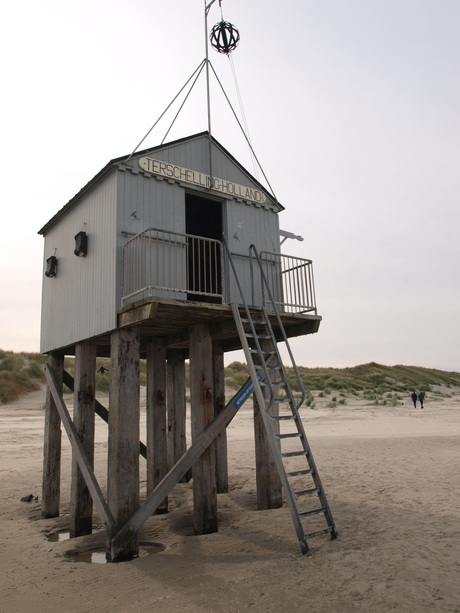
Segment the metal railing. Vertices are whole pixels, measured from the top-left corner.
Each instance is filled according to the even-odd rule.
[[[192,296],[222,299],[223,295],[222,280],[223,276],[222,253],[220,241],[187,234],[182,234],[154,228],[148,228],[130,239],[123,245],[122,306],[129,302],[153,295],[185,300]]]
[[[151,296],[181,300],[191,300],[219,302],[233,302],[234,298],[224,292],[225,272],[222,245],[218,240],[153,228],[148,228],[131,238],[123,245],[122,284],[122,305]],[[280,312],[297,313],[317,313],[312,264],[311,260],[264,250],[258,256],[267,282],[262,281],[259,265],[254,263],[254,255],[251,251],[238,265],[240,273],[244,276],[245,266],[250,276],[246,290],[249,297],[251,291],[252,304],[274,308],[272,302]],[[271,288],[271,299],[268,293],[266,287]]]
[[[260,358],[260,364],[264,372],[264,380],[270,392],[270,403],[274,400],[275,392],[268,370],[269,366],[272,360],[276,360],[275,355],[277,356],[280,367],[284,370],[277,347],[277,342],[265,305],[262,305],[262,308],[268,332],[276,352],[268,355],[263,351],[261,346],[249,305],[247,303],[231,253],[225,239],[223,245],[237,286],[241,301],[240,305],[244,308],[245,315],[251,330],[251,337],[253,341]],[[280,332],[289,356],[301,393],[300,401],[296,403],[292,396],[292,400],[298,410],[305,400],[306,392],[287,337],[277,304],[277,301],[273,295],[269,280],[265,274],[263,262],[255,246],[250,244],[249,250],[252,267],[254,260],[260,274],[260,281],[268,298],[265,302],[272,305]],[[241,321],[238,312],[237,304],[233,304],[235,320],[241,327]],[[251,376],[255,388],[257,384],[256,381],[255,370]],[[248,356],[247,362],[249,366],[252,361]],[[249,347],[246,340],[246,349],[249,350]],[[241,330],[242,334],[245,334],[244,330]],[[243,341],[243,349],[245,344]],[[254,278],[253,274],[250,275]]]
[[[317,313],[315,292],[312,261],[307,259],[263,250],[260,254],[260,261],[267,280],[267,284],[260,283],[265,307],[269,305],[273,299],[277,307],[281,312],[302,313],[312,312]],[[253,261],[251,257],[251,276],[254,293],[257,280],[254,275]],[[267,295],[266,286],[271,288],[271,298]]]

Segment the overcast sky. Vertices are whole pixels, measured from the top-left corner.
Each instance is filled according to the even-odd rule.
[[[292,342],[298,363],[308,366],[351,366],[372,361],[387,364],[408,364],[460,371],[460,2],[456,0],[222,0],[223,16],[240,30],[241,42],[232,56],[252,143],[279,201],[285,206],[279,226],[304,236],[304,242],[286,241],[283,251],[313,259],[319,314],[324,317],[318,334]],[[204,57],[203,0],[25,0],[5,6],[2,15],[2,199],[0,348],[39,351],[43,240],[36,232],[111,159],[131,152]],[[247,148],[216,87],[212,87],[213,135],[253,173]],[[202,78],[167,140],[183,137],[206,129],[205,84]],[[238,110],[236,89],[228,59],[211,50],[210,59]],[[149,136],[142,148],[159,144],[169,122]],[[209,13],[209,27],[222,19],[217,0]]]

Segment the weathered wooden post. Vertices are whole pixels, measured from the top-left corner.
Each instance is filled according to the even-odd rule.
[[[214,413],[213,391],[212,387],[213,381],[212,337],[208,326],[204,324],[198,324],[191,327],[190,336],[190,391],[191,413],[192,444],[204,430],[213,421]],[[199,459],[193,466],[194,534],[207,534],[218,531],[217,513],[216,468],[215,445],[211,444]]]
[[[45,417],[44,440],[44,453],[42,491],[42,517],[47,518],[58,517],[60,504],[60,480],[61,458],[61,422],[57,408],[48,386],[46,392]],[[63,379],[64,355],[61,351],[51,351],[48,357],[48,365],[55,375],[59,390],[62,391]]]
[[[253,395],[254,411],[255,453],[256,465],[256,477],[258,509],[263,510],[282,507],[282,487],[277,468],[270,449],[265,428],[261,414],[261,410],[266,410],[265,407],[259,407],[255,394]],[[278,415],[278,406],[274,403],[270,411],[270,415]],[[260,343],[262,350],[270,347],[265,340],[261,339]],[[268,387],[263,388],[264,397],[269,398],[270,394]]]
[[[108,504],[114,518],[116,526],[113,533],[108,534],[108,543],[115,533],[139,507],[139,432],[140,408],[139,398],[140,394],[139,383],[140,366],[139,351],[139,334],[137,326],[114,330],[111,335],[111,360],[110,401],[108,431]],[[120,554],[119,559],[128,558],[138,555],[139,547],[138,535],[136,535]]]
[[[180,349],[171,349],[167,351],[167,402],[168,424],[168,466],[170,470],[183,455],[186,450],[186,395],[185,372],[185,352]],[[187,482],[191,476],[191,470],[188,475],[182,477],[181,482]]]
[[[167,451],[167,429],[166,406],[166,349],[159,338],[154,338],[147,344],[147,401],[146,405],[147,417],[147,496],[168,472]],[[156,510],[156,514],[167,513],[168,509],[168,502],[167,497]]]
[[[213,378],[214,400],[214,409],[216,417],[225,407],[225,383],[224,360],[224,352],[222,347],[219,343],[213,342]],[[217,493],[228,493],[228,471],[227,448],[227,432],[225,428],[218,436],[216,440],[216,481]]]
[[[73,423],[76,428],[91,466],[94,465],[95,401],[96,343],[92,339],[76,343],[75,355],[74,400]],[[73,451],[72,458],[72,472],[70,514],[70,536],[75,537],[87,534],[91,534],[92,530],[93,501],[77,463],[76,455]]]

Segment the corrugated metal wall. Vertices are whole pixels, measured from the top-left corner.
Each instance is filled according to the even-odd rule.
[[[184,190],[178,184],[161,177],[141,173],[135,174],[131,171],[118,172],[119,185],[118,192],[118,212],[117,229],[120,236],[125,232],[134,235],[149,227],[154,227],[170,231],[185,233],[185,209]]]
[[[115,233],[116,223],[116,197],[117,171],[114,170],[102,180],[55,225],[46,232],[44,259],[46,268],[46,259],[55,253],[58,260],[58,269],[56,278],[43,277],[41,344],[41,352],[47,352],[105,332],[117,327]],[[88,237],[88,254],[81,258],[74,255],[75,243],[74,237],[80,230],[86,230]]]
[[[251,304],[262,305],[260,284],[257,277],[255,285],[255,293],[254,300],[251,294],[251,278],[249,256],[249,245],[254,244],[259,252],[264,250],[280,252],[279,237],[279,222],[277,213],[261,206],[231,201],[226,208],[227,242],[233,257],[239,279],[244,291],[247,302]],[[229,302],[242,302],[232,275],[230,275]]]
[[[204,173],[209,173],[209,146],[207,137],[201,136],[196,138],[170,146],[168,146],[164,149],[160,149],[153,151],[151,155],[146,155],[153,158]]]
[[[156,228],[173,232],[185,233],[185,201],[184,190],[177,183],[171,182],[164,178],[141,173],[134,173],[130,170],[118,171],[118,192],[117,247],[121,257],[123,245],[129,238],[148,228]],[[117,271],[117,306],[121,306],[122,271],[120,267]],[[157,291],[155,295],[172,299],[186,299],[186,295]],[[137,299],[143,297],[138,295]]]
[[[109,331],[117,327],[117,312],[121,304],[122,280],[122,246],[129,238],[150,227],[181,233],[186,232],[185,197],[186,190],[223,201],[223,229],[231,252],[235,254],[235,262],[248,302],[252,302],[251,293],[251,280],[248,253],[249,245],[254,243],[259,251],[266,250],[279,252],[278,206],[269,199],[265,205],[254,204],[222,194],[216,195],[190,185],[143,172],[134,157],[127,167],[120,164],[91,187],[87,193],[47,230],[45,238],[45,260],[57,250],[58,274],[53,280],[44,277],[42,319],[41,352],[47,352]],[[151,151],[152,158],[204,173],[209,173],[207,136],[200,136],[167,148]],[[213,144],[213,176],[258,189],[258,185],[226,155],[221,148]],[[83,229],[88,233],[89,251],[87,257],[79,258],[73,254],[75,246],[74,236]],[[225,302],[241,301],[233,277],[227,270],[224,278]],[[260,301],[260,290],[256,298]]]

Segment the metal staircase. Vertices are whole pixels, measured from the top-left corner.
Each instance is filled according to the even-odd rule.
[[[280,355],[276,338],[265,306],[259,307],[247,306],[228,247],[227,252],[242,299],[242,305],[232,304],[233,313],[244,352],[265,428],[268,441],[278,472],[302,553],[308,553],[307,539],[330,532],[332,540],[338,536],[334,522],[320,478],[299,413],[299,409],[305,399],[305,391],[286,336],[279,313],[267,282],[259,256],[253,244],[251,248],[261,273],[262,282],[269,298],[269,302],[277,320],[277,327],[286,346],[290,357],[301,394],[300,399],[296,399]]]

